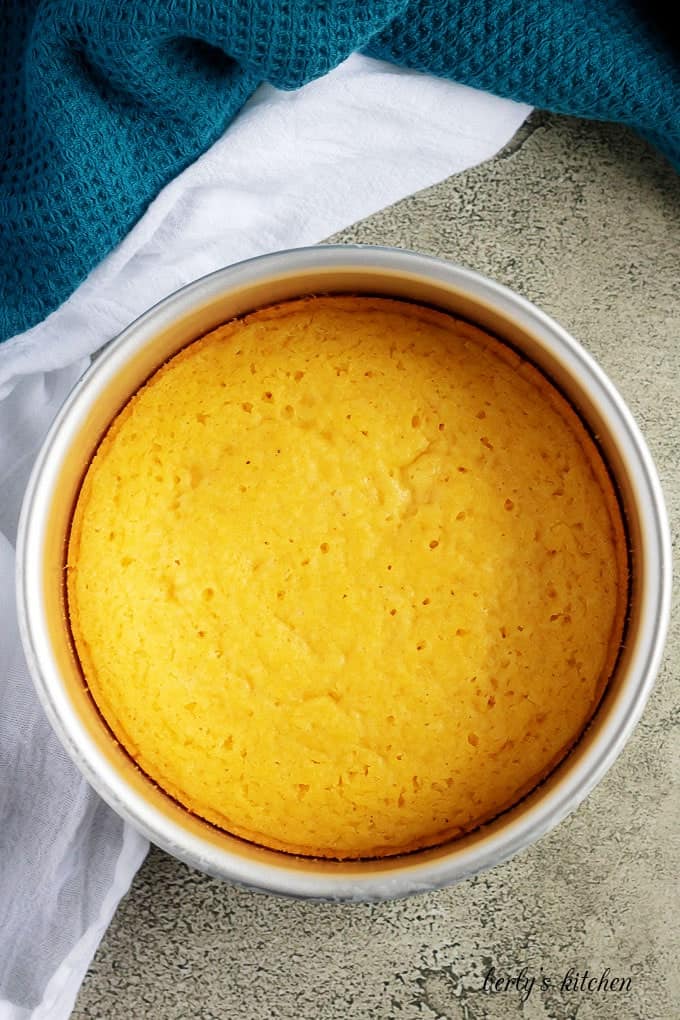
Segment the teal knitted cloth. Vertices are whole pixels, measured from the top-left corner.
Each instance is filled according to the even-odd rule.
[[[680,166],[680,76],[676,59],[653,16],[654,6],[632,0],[282,0],[5,0],[0,11],[0,340],[27,328],[59,305],[132,226],[161,188],[216,140],[260,81],[290,90],[324,74],[356,50],[551,110],[630,124]]]

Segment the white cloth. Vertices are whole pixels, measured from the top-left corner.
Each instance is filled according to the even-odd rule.
[[[490,157],[512,137],[529,112],[529,107],[356,55],[326,77],[290,94],[262,85],[222,138],[203,156],[163,190],[128,236],[91,274],[66,303],[39,325],[0,346],[0,1020],[60,1020],[70,1014],[81,982],[105,928],[147,851],[146,842],[112,813],[88,787],[53,736],[33,691],[17,635],[13,548],[21,499],[35,454],[63,398],[87,364],[90,355],[154,302],[186,283],[223,265],[265,252],[312,243],[417,190]]]

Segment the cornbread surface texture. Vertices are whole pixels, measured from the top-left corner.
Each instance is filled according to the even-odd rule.
[[[68,551],[68,605],[75,645],[92,695],[115,736],[153,781],[199,817],[258,844],[298,853],[343,858],[388,855],[444,842],[492,818],[534,787],[567,752],[589,721],[606,686],[621,639],[627,587],[623,529],[613,490],[595,447],[569,406],[537,371],[506,347],[469,324],[424,307],[380,298],[332,296],[286,302],[225,325],[188,347],[159,370],[122,410],[98,448],[79,495]]]

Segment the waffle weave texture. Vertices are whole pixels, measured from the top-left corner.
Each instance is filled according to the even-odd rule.
[[[553,111],[629,124],[680,166],[680,71],[651,4],[619,0],[325,0],[6,0],[0,11],[0,340],[28,328],[58,306],[129,230],[161,188],[218,138],[251,93],[263,80],[280,89],[294,89],[329,71],[355,50]]]

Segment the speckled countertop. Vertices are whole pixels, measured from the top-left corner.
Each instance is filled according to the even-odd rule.
[[[398,902],[375,905],[339,905],[289,901],[233,888],[193,871],[153,849],[107,933],[88,974],[73,1015],[76,1020],[364,1020],[497,1020],[518,1016],[533,1020],[674,1020],[680,1016],[680,715],[680,625],[676,571],[674,613],[664,667],[641,723],[617,763],[580,809],[540,842],[510,862],[457,887]],[[409,198],[336,236],[333,240],[396,245],[442,256],[466,264],[511,286],[554,316],[594,354],[624,395],[643,430],[661,473],[676,543],[680,521],[680,179],[667,164],[626,129],[534,114],[510,145],[492,161]],[[491,990],[490,968],[499,985]]]

